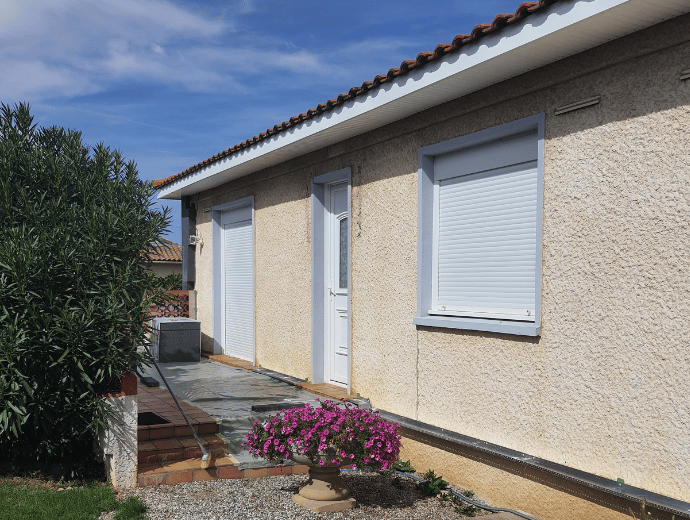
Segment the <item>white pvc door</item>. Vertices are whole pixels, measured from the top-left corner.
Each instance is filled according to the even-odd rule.
[[[348,183],[327,186],[325,197],[327,206],[325,227],[326,267],[326,312],[325,371],[327,382],[343,386],[348,386],[349,366],[348,358],[349,354],[348,339],[349,321],[348,308],[349,232]]]
[[[223,232],[223,264],[224,298],[223,307],[224,343],[223,348],[224,354],[253,362],[254,358],[254,248],[251,205],[223,212],[221,221]]]

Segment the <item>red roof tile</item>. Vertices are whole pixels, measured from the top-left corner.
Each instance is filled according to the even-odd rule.
[[[163,238],[159,238],[153,249],[149,250],[149,258],[154,262],[182,262],[182,250],[181,245]]]
[[[352,88],[346,93],[341,93],[336,98],[332,99],[277,125],[245,141],[223,151],[181,172],[162,179],[154,180],[154,187],[160,189],[204,167],[285,130],[332,109],[360,95],[377,88],[381,85],[420,67],[426,64],[437,60],[449,53],[458,51],[462,47],[483,37],[501,30],[505,27],[520,21],[533,13],[544,10],[553,4],[562,0],[540,0],[536,2],[523,2],[514,13],[498,14],[491,24],[479,24],[474,27],[470,34],[457,34],[450,44],[438,44],[432,52],[420,52],[414,60],[407,60],[402,62],[399,68],[392,68],[384,75],[376,75],[373,80],[364,82],[361,86]]]

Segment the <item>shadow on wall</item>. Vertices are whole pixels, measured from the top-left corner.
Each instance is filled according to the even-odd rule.
[[[201,348],[202,354],[214,354],[213,350],[214,344],[213,337],[208,334],[201,332]]]
[[[454,336],[458,336],[500,340],[506,342],[514,343],[517,347],[522,348],[527,344],[539,345],[541,340],[540,336],[535,337],[525,336],[515,336],[507,334],[482,331],[478,331],[458,329],[439,328],[423,326],[417,326],[418,330],[432,332],[436,334],[444,334]]]

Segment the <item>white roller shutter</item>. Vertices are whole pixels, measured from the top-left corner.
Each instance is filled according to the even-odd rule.
[[[529,161],[524,163],[438,181],[437,248],[435,257],[437,279],[434,306],[430,313],[462,316],[534,321],[535,316],[538,185],[537,161]],[[452,159],[462,163],[462,153]]]
[[[224,333],[225,339],[224,354],[254,362],[254,254],[253,233],[251,217],[251,209],[241,208],[233,211],[228,215],[223,215],[223,222],[232,222],[223,225],[224,243],[223,260],[224,282]],[[249,216],[250,220],[233,221]]]

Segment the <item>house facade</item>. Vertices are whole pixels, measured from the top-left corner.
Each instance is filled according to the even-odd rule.
[[[158,277],[165,277],[174,274],[181,275],[182,271],[182,245],[163,238],[159,238],[154,245],[154,246],[148,253],[151,263],[151,271]]]
[[[690,513],[690,354],[689,252],[690,166],[690,2],[590,1],[524,3],[514,15],[505,15],[374,80],[181,173],[159,181],[162,198],[182,199],[184,245],[190,234],[203,239],[183,252],[185,283],[197,290],[204,351],[234,356],[295,377],[342,386],[395,417],[406,421],[403,457],[502,506],[526,511],[542,518],[628,518],[644,499],[657,518]]]

